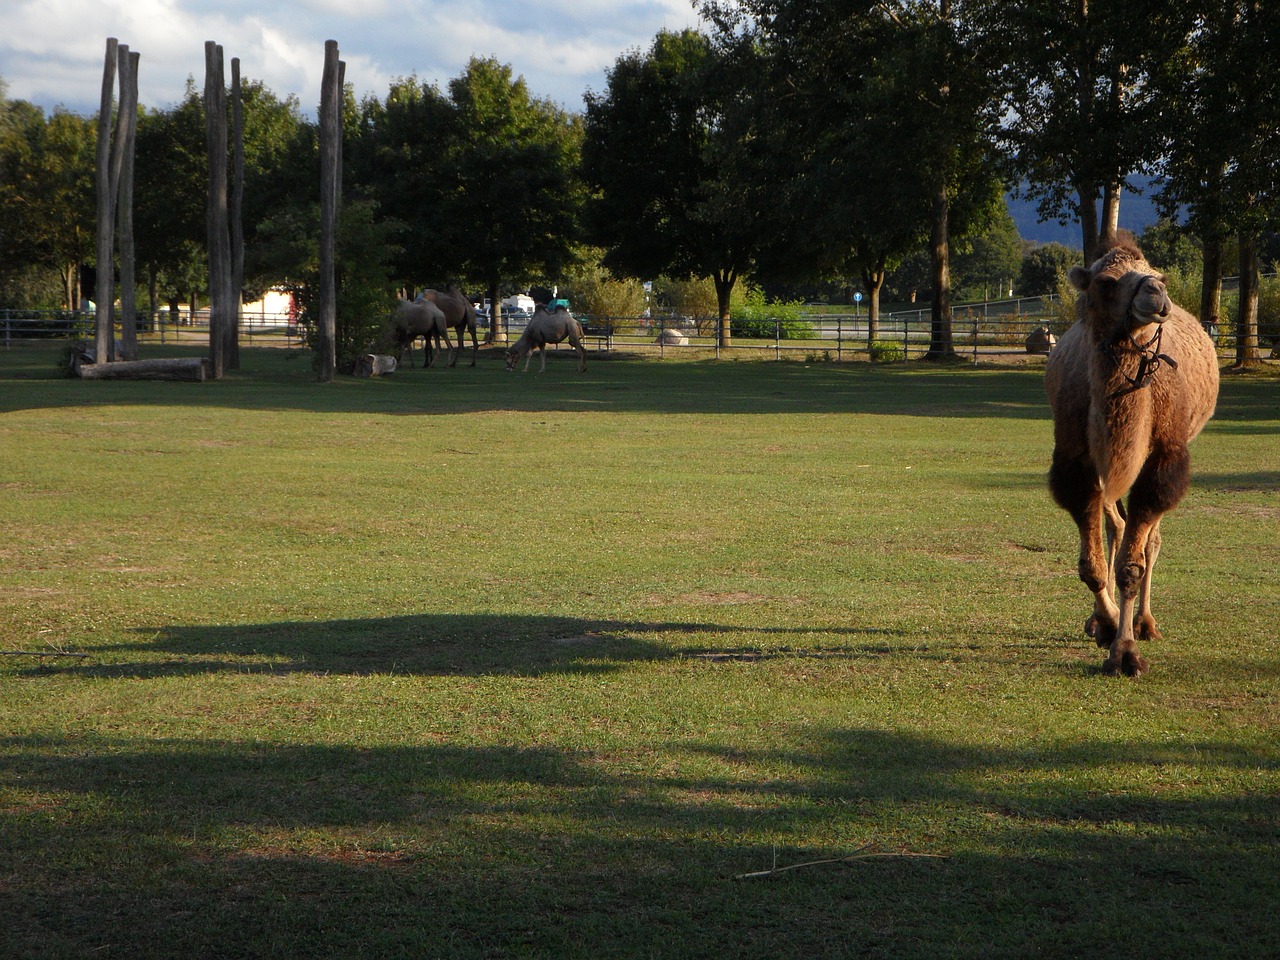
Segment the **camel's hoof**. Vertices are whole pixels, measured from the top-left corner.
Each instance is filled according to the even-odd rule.
[[[1137,618],[1134,624],[1135,638],[1139,640],[1163,640],[1162,635],[1153,617],[1148,614]]]
[[[1086,635],[1094,639],[1098,647],[1110,647],[1118,632],[1118,626],[1101,620],[1095,613],[1085,621],[1084,631]]]
[[[1148,661],[1134,650],[1126,651],[1117,659],[1114,655],[1107,658],[1103,664],[1103,672],[1109,676],[1122,675],[1136,678],[1148,672],[1149,666]]]

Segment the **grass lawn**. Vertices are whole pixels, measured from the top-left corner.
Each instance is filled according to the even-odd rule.
[[[1280,953],[1280,379],[1225,376],[1218,414],[1192,448],[1196,477],[1185,503],[1166,519],[1153,605],[1167,639],[1142,646],[1153,672],[1137,681],[1101,675],[1102,654],[1081,632],[1091,599],[1076,577],[1075,528],[1046,492],[1051,432],[1039,368],[927,368],[793,362],[596,359],[581,376],[566,353],[550,358],[546,374],[507,374],[492,352],[474,369],[403,369],[391,377],[317,384],[304,355],[249,349],[241,371],[206,384],[60,380],[50,349],[0,350],[0,650],[86,654],[82,657],[0,656],[0,957],[328,957],[591,958],[672,957],[1262,957]]]

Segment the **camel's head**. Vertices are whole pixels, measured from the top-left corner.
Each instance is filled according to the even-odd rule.
[[[509,372],[514,370],[519,360],[520,356],[519,351],[513,346],[506,351],[505,364],[505,369]]]
[[[1109,333],[1115,336],[1130,334],[1150,324],[1162,324],[1170,315],[1173,304],[1166,289],[1164,277],[1147,263],[1139,249],[1130,241],[1119,241],[1095,261],[1089,268],[1075,267],[1068,273],[1072,285],[1083,294],[1084,316],[1100,335]]]

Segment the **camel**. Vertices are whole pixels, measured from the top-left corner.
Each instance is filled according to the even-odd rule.
[[[533,350],[538,349],[542,358],[539,372],[545,371],[547,344],[557,344],[567,339],[579,356],[579,373],[586,370],[586,350],[582,343],[582,330],[580,325],[565,306],[558,306],[554,312],[548,312],[545,305],[538,304],[520,337],[506,352],[506,370],[513,371],[522,356],[526,359],[523,371],[527,372]]]
[[[436,352],[440,351],[440,341],[443,336],[446,349],[452,349],[449,339],[446,315],[438,306],[420,296],[414,300],[400,300],[389,322],[389,331],[396,348],[396,357],[398,361],[404,348],[408,347],[412,366],[413,342],[419,337],[424,338],[424,368],[434,365],[435,357],[431,347],[431,338],[435,338]]]
[[[471,366],[475,368],[478,350],[477,327],[477,318],[474,304],[453,285],[449,285],[444,292],[429,288],[420,295],[444,312],[446,325],[456,331],[458,346],[456,352],[450,344],[450,359],[447,365],[451,367],[456,366],[457,356],[462,346],[464,329],[468,329],[473,343],[473,352]]]
[[[1054,418],[1054,448],[1048,482],[1056,503],[1071,514],[1080,533],[1079,577],[1095,595],[1094,611],[1085,623],[1085,632],[1110,651],[1102,667],[1106,673],[1138,676],[1148,671],[1148,661],[1139,653],[1137,641],[1162,638],[1150,610],[1152,572],[1161,548],[1160,518],[1182,500],[1190,484],[1189,444],[1214,413],[1218,389],[1218,364],[1214,346],[1196,318],[1170,300],[1161,275],[1149,265],[1131,237],[1116,240],[1090,267],[1072,267],[1068,279],[1079,292],[1076,323],[1061,337],[1046,363],[1045,386]]]

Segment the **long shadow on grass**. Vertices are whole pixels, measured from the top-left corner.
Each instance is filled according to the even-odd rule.
[[[35,667],[30,673],[141,678],[219,672],[475,675],[538,675],[548,673],[605,673],[631,662],[683,658],[710,660],[761,660],[786,657],[861,658],[893,652],[887,641],[901,632],[876,628],[744,626],[701,622],[628,622],[552,616],[432,614],[373,619],[233,625],[146,627],[134,631],[146,640],[133,644],[109,644],[99,654],[113,662]],[[699,635],[761,637],[761,644],[689,644],[688,639]],[[118,656],[132,652],[146,655],[142,660],[121,663]],[[814,637],[838,638],[835,643],[815,642]],[[779,638],[791,637],[795,643],[779,644]]]
[[[6,366],[0,354],[0,412],[101,404],[167,407],[173,406],[410,416],[500,411],[545,412],[741,413],[750,414],[841,412],[937,417],[1041,419],[1049,415],[1038,373],[1021,369],[981,370],[914,364],[906,367],[765,361],[675,362],[594,359],[585,374],[577,374],[568,362],[550,362],[546,374],[507,374],[497,353],[486,355],[476,369],[405,369],[390,377],[368,379],[340,378],[332,384],[318,384],[308,362],[281,360],[281,351],[242,351],[244,370],[217,382],[195,384],[66,380],[50,371],[44,380]]]
[[[1277,941],[1280,852],[1273,842],[1280,800],[1272,789],[1278,751],[1222,742],[1151,744],[1106,738],[1059,746],[973,746],[877,727],[814,729],[799,720],[771,746],[740,749],[672,734],[597,750],[530,744],[468,746],[444,741],[453,718],[424,713],[393,734],[411,745],[370,746],[73,736],[0,738],[0,841],[8,955],[195,956],[707,957],[966,956],[1259,956]],[[734,879],[766,868],[840,857],[870,843],[883,852],[945,856],[808,867],[767,879]],[[1210,772],[1230,787],[1204,788],[1197,778]],[[292,736],[306,738],[306,714]]]

